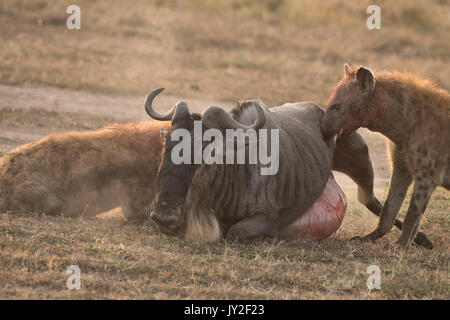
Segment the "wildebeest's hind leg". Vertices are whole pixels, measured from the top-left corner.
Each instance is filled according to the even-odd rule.
[[[254,238],[259,237],[275,237],[277,232],[277,228],[275,223],[268,218],[266,214],[259,213],[244,219],[233,225],[232,225],[226,235],[226,240],[242,240]]]
[[[336,145],[333,164],[333,170],[334,170],[347,174],[358,186],[358,200],[368,208],[372,212],[379,217],[382,207],[382,205],[376,197],[373,191],[374,183],[374,173],[368,151],[368,146],[360,135],[355,132],[347,138],[343,140],[338,140]]]
[[[347,138],[343,140],[338,140],[337,143],[334,156],[333,169],[346,174],[358,185],[358,200],[368,208],[375,215],[380,216],[382,205],[376,197],[373,191],[374,183],[374,175],[367,144],[359,134],[355,132]],[[417,245],[432,248],[432,243],[423,232],[418,232],[414,240]],[[403,224],[400,220],[396,219],[394,225],[402,230]]]

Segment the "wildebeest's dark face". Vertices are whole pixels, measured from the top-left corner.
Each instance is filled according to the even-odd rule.
[[[194,121],[200,119],[200,115],[194,114],[185,114],[185,115],[174,118],[170,132],[162,132],[162,137],[164,140],[164,149],[162,161],[159,168],[157,180],[157,193],[152,206],[151,217],[159,226],[161,231],[166,234],[175,235],[179,233],[183,224],[185,212],[185,199],[194,174],[199,165],[194,163],[193,158],[194,151],[193,148],[193,141],[191,141],[192,150],[191,151],[191,159],[190,163],[174,164],[172,160],[172,151],[175,145],[180,142],[171,140],[171,134],[178,129],[184,129],[188,131],[193,138]]]
[[[177,235],[180,231],[183,223],[185,212],[185,199],[194,174],[199,165],[194,163],[193,158],[194,153],[193,148],[194,144],[191,140],[191,161],[186,163],[174,164],[172,157],[172,150],[180,141],[172,141],[171,136],[177,130],[184,130],[188,131],[192,140],[194,136],[194,121],[200,120],[200,114],[190,114],[186,103],[182,102],[178,102],[173,109],[166,114],[160,114],[155,111],[152,106],[153,99],[164,89],[156,89],[147,96],[146,105],[146,110],[149,115],[156,120],[172,122],[171,128],[169,132],[162,131],[161,136],[163,140],[164,148],[162,160],[158,171],[157,182],[157,192],[152,205],[150,216],[158,225],[162,232],[171,235]]]
[[[357,70],[351,69],[346,64],[345,69],[345,78],[339,83],[334,91],[331,95],[328,102],[326,114],[322,123],[322,132],[325,138],[330,138],[337,134],[340,137],[345,138],[360,127],[367,125],[366,121],[367,113],[366,106],[369,98],[374,89],[375,83],[375,78],[370,70],[362,67]]]

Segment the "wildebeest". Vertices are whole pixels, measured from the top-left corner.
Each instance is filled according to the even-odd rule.
[[[260,101],[250,100],[239,105],[229,114],[219,107],[210,107],[201,114],[190,113],[185,102],[179,102],[172,110],[165,114],[160,114],[154,110],[152,103],[154,99],[163,89],[156,89],[147,96],[146,105],[147,112],[153,119],[172,122],[171,131],[165,134],[164,152],[157,179],[157,193],[152,206],[151,218],[157,223],[163,233],[201,241],[215,241],[224,236],[229,239],[243,239],[261,236],[282,236],[287,227],[310,207],[322,192],[332,169],[345,173],[358,184],[358,198],[369,210],[378,215],[382,206],[373,193],[373,171],[366,144],[359,134],[355,133],[345,139],[337,142],[333,158],[333,144],[324,141],[320,128],[324,112],[318,105],[312,102],[304,102],[284,105],[269,109]],[[260,175],[260,164],[249,165],[245,164],[230,165],[222,164],[173,164],[171,156],[172,150],[177,143],[170,138],[177,128],[193,132],[194,121],[201,119],[203,127],[220,129],[279,129],[279,172],[275,175]],[[421,244],[428,241],[424,234],[419,234],[416,241]],[[401,222],[397,220],[396,225],[401,228]]]
[[[91,216],[120,206],[126,219],[130,222],[136,222],[148,218],[149,201],[154,197],[156,177],[162,154],[162,145],[159,131],[171,125],[147,121],[146,122],[112,126],[95,131],[52,134],[37,141],[20,146],[0,158],[0,212],[13,211],[37,212],[52,215],[60,214],[68,217]]]
[[[433,82],[408,73],[392,72],[375,72],[363,67],[350,67],[346,64],[344,77],[337,85],[330,97],[323,125],[324,136],[332,136],[338,132],[344,137],[350,134],[360,127],[365,127],[373,131],[381,133],[389,139],[389,150],[392,166],[392,173],[388,196],[382,211],[377,229],[361,239],[375,241],[390,231],[406,195],[407,190],[414,179],[414,187],[410,204],[404,220],[405,226],[399,241],[399,246],[406,247],[415,236],[431,195],[437,186],[442,186],[450,191],[450,95],[448,91],[438,88]]]

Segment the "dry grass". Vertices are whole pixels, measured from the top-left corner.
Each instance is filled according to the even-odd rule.
[[[117,121],[116,119],[100,116],[87,115],[83,114],[40,109],[36,108],[20,108],[6,107],[0,109],[0,124],[3,126],[13,127],[17,126],[36,127],[44,127],[53,131],[62,130],[95,130]]]
[[[269,0],[255,2],[247,0],[217,1],[197,0],[137,1],[132,5],[126,2],[81,0],[82,31],[70,31],[65,28],[65,9],[71,1],[47,1],[3,0],[0,4],[0,83],[24,86],[49,86],[121,95],[142,95],[154,88],[164,86],[173,94],[195,98],[235,101],[239,98],[256,97],[271,105],[290,101],[313,100],[323,104],[336,81],[341,78],[344,62],[367,64],[378,69],[395,69],[411,71],[433,79],[447,90],[450,82],[449,5],[444,1],[377,1],[382,9],[382,31],[368,31],[365,27],[367,1],[350,3],[331,0],[316,6],[317,1]],[[214,245],[194,244],[161,235],[156,230],[142,226],[124,226],[114,215],[94,220],[69,219],[39,215],[0,214],[0,298],[90,298],[113,298],[282,299],[326,298],[349,299],[449,299],[450,194],[440,189],[434,193],[421,226],[436,246],[433,251],[412,247],[406,253],[398,250],[393,244],[400,234],[396,230],[375,244],[347,241],[351,236],[370,232],[378,222],[356,199],[356,187],[347,177],[336,175],[347,195],[349,205],[343,225],[336,235],[324,241],[260,241],[250,244],[220,242]],[[107,117],[39,109],[32,101],[26,109],[18,109],[13,105],[0,109],[0,130],[19,129],[53,131],[94,129],[116,120]],[[378,135],[364,132],[376,172],[376,193],[382,201],[386,195],[389,171],[383,139]],[[79,264],[82,274],[82,290],[66,290],[67,266]],[[372,264],[380,265],[382,275],[382,290],[368,291],[366,268]],[[25,141],[6,138],[0,135],[0,145],[12,147]],[[410,194],[400,213],[404,216]]]
[[[440,239],[438,248],[432,251],[412,247],[405,255],[388,242],[393,240],[390,236],[376,244],[364,244],[345,240],[350,234],[362,232],[360,220],[367,220],[367,214],[356,210],[349,210],[345,225],[336,237],[319,242],[313,241],[261,241],[250,244],[242,244],[221,242],[215,245],[199,245],[163,236],[153,229],[140,226],[123,226],[118,220],[110,219],[91,221],[36,216],[0,215],[0,298],[53,298],[174,299],[301,299],[307,298],[322,299],[449,299],[448,254],[445,248],[448,241],[448,219],[443,226],[435,223],[446,219],[433,214],[433,207],[439,206],[438,197],[444,197],[439,192],[433,202],[425,229],[432,232],[433,240]],[[379,265],[382,271],[382,290],[369,291],[366,286],[367,277],[366,270],[370,264]],[[82,274],[81,290],[67,290],[65,284],[67,277],[66,268],[73,263],[80,266]]]
[[[382,31],[369,31],[365,25],[366,15],[365,8],[374,1],[349,3],[333,0],[322,2],[319,7],[316,1],[273,0],[255,1],[243,0],[223,1],[205,0],[135,1],[132,6],[128,2],[82,0],[78,2],[82,12],[82,30],[70,31],[65,26],[65,10],[70,1],[24,0],[4,0],[0,6],[1,43],[0,48],[0,82],[9,84],[32,85],[47,85],[84,90],[143,95],[153,88],[164,86],[174,93],[182,96],[235,101],[239,98],[257,97],[272,105],[288,101],[312,100],[322,104],[327,100],[329,92],[343,73],[344,62],[365,64],[380,69],[396,69],[415,72],[425,77],[430,77],[447,90],[450,79],[450,46],[448,40],[450,26],[448,2],[442,1],[377,1],[382,9]]]

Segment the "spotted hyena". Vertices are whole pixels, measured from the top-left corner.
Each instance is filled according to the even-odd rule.
[[[131,222],[143,220],[149,215],[146,208],[153,198],[158,167],[161,160],[162,146],[160,135],[160,129],[169,129],[169,125],[153,122],[144,122],[122,125],[115,125],[95,131],[52,134],[37,141],[20,146],[0,158],[0,214],[7,211],[18,212],[37,212],[53,215],[61,215],[70,217],[91,216],[120,206],[126,219]]]
[[[345,76],[338,84],[329,99],[326,115],[323,122],[323,132],[326,137],[338,134],[342,137],[346,137],[360,127],[381,133],[389,139],[389,150],[392,167],[392,173],[388,196],[382,210],[377,228],[361,239],[376,240],[390,231],[392,227],[410,184],[414,181],[412,198],[405,218],[403,231],[399,241],[399,246],[406,247],[417,233],[419,224],[432,193],[438,185],[450,190],[450,96],[448,91],[438,88],[432,81],[422,79],[410,73],[390,72],[375,72],[363,67],[350,67],[345,64]]]

